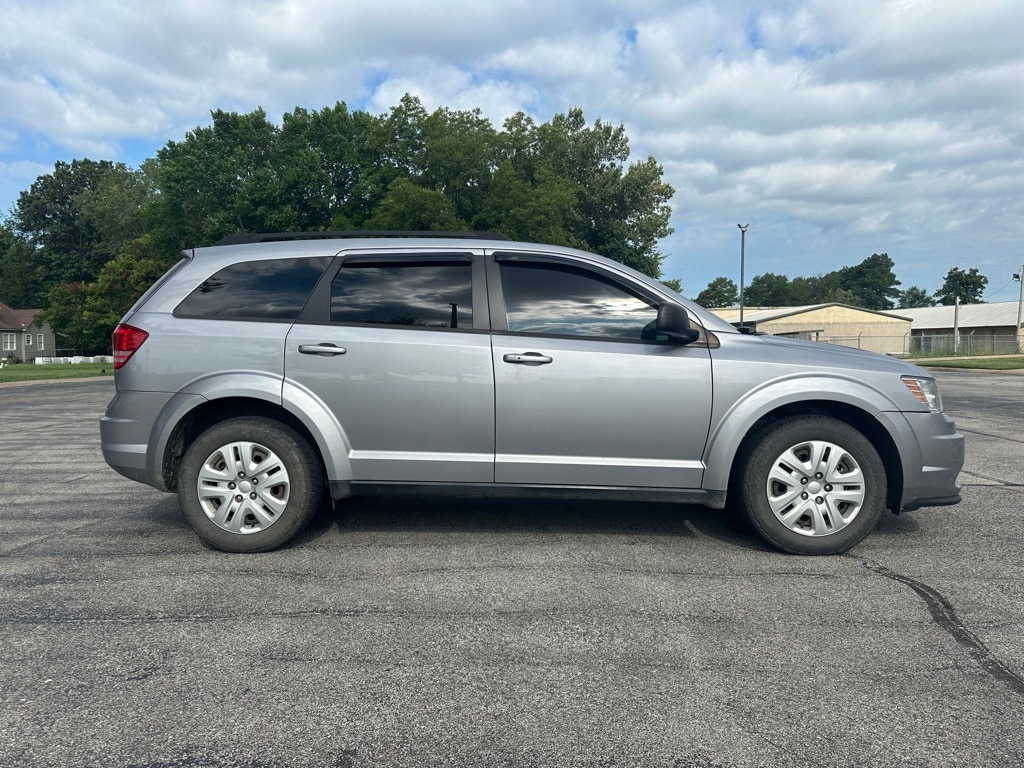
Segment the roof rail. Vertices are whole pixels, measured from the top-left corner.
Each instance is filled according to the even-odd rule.
[[[213,245],[219,246],[295,240],[320,239],[378,238],[446,238],[469,239],[510,240],[505,234],[494,232],[446,231],[392,231],[344,230],[342,231],[319,231],[264,233],[240,233],[225,236]]]

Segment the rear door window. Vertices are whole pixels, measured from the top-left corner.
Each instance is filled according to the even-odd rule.
[[[474,328],[472,262],[468,259],[353,259],[344,263],[331,284],[330,317],[331,323],[395,326],[438,329],[470,329]]]

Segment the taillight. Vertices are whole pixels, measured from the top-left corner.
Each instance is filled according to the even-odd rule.
[[[119,324],[112,333],[114,365],[114,369],[118,370],[126,363],[148,338],[148,332],[126,324]]]

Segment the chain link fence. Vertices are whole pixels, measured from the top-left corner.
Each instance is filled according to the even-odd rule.
[[[916,357],[976,356],[1017,354],[1022,351],[1013,335],[968,333],[958,334],[932,334],[893,336],[883,336],[863,334],[857,336],[835,337],[819,336],[816,340],[827,343],[878,352],[895,356]]]

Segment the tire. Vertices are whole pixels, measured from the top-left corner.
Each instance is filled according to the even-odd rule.
[[[887,485],[885,468],[876,449],[862,433],[843,422],[829,416],[807,415],[785,418],[766,428],[752,439],[740,457],[740,471],[736,489],[744,514],[765,540],[784,552],[805,555],[837,554],[846,551],[864,539],[877,523],[885,504]]]
[[[210,546],[227,552],[246,553],[266,552],[282,546],[305,528],[318,508],[322,492],[323,475],[320,463],[305,440],[288,426],[265,417],[239,417],[216,424],[201,434],[189,447],[183,457],[178,487],[179,501],[189,522],[198,535]]]

